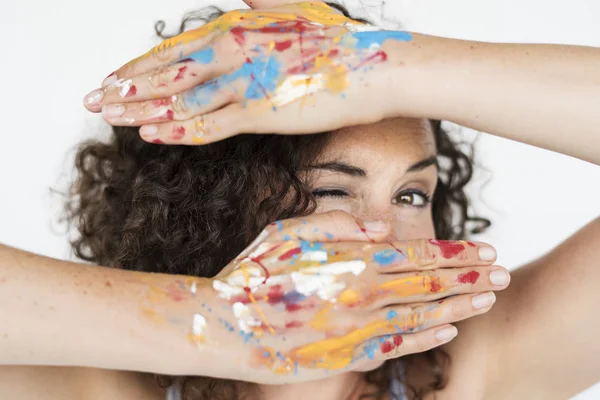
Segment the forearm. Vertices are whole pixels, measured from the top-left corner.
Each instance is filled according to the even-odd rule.
[[[405,46],[403,55],[408,61],[396,71],[396,75],[406,74],[411,81],[396,80],[402,84],[410,83],[416,102],[414,113],[426,117],[449,120],[471,128],[565,154],[595,163],[600,165],[600,49],[590,47],[530,44],[499,44],[474,42],[415,35],[414,43]]]
[[[175,293],[176,301],[169,296],[170,285],[178,284],[187,277],[132,272],[79,264],[51,259],[0,245],[0,343],[0,364],[23,365],[68,365],[143,371],[170,374],[189,373],[193,371],[200,375],[209,375],[222,372],[214,361],[214,351],[208,346],[193,346],[186,337],[191,331],[193,314],[197,311],[199,302],[183,293]]]

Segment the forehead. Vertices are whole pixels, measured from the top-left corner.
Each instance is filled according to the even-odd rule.
[[[397,163],[405,163],[409,165],[430,157],[436,154],[435,141],[430,122],[424,119],[400,118],[391,118],[372,124],[355,126],[344,128],[333,133],[332,140],[322,153],[320,158],[324,160],[342,160],[358,164],[380,162],[388,162],[393,159]]]

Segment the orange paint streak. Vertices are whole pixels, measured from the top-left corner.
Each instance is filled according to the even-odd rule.
[[[273,12],[256,10],[251,12],[243,10],[235,10],[227,13],[218,19],[201,27],[181,34],[166,40],[145,54],[132,61],[128,65],[153,57],[168,53],[180,46],[185,45],[201,39],[208,39],[220,33],[226,32],[239,25],[250,30],[257,30],[273,24],[300,20],[313,24],[317,23],[327,26],[341,26],[348,24],[360,26],[365,24],[346,18],[324,3],[301,3],[282,7],[280,9],[289,9],[289,12]]]
[[[442,291],[446,289],[438,276],[421,275],[417,275],[395,280],[384,283],[377,286],[374,291],[375,293],[382,291],[391,292],[399,296],[406,297],[429,293],[434,293]]]
[[[271,325],[270,325],[266,316],[262,310],[258,305],[256,300],[253,294],[250,290],[246,290],[248,297],[253,305],[255,306],[255,309],[261,319],[271,334],[275,334],[275,331]],[[246,287],[248,287],[250,283],[250,277],[247,271],[245,266],[243,264],[241,265],[242,271],[246,280]]]

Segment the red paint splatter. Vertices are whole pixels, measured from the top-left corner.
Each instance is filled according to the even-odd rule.
[[[392,338],[393,342],[387,340],[384,342],[380,344],[380,350],[381,350],[383,354],[389,353],[390,352],[399,346],[403,343],[403,340],[401,335],[397,335]]]
[[[243,304],[250,304],[251,302],[251,301],[248,296],[244,296],[240,295],[241,296],[236,296],[231,298],[230,300],[231,304],[233,304],[239,302]]]
[[[403,343],[403,339],[401,335],[395,335],[393,341],[394,339],[394,344],[395,346],[399,346]]]
[[[282,52],[288,49],[292,46],[292,40],[285,40],[287,41],[280,42],[276,42],[275,45],[275,50],[279,52]]]
[[[293,256],[301,253],[301,248],[299,247],[290,250],[280,256],[279,259],[281,261],[285,261],[293,257]]]
[[[285,295],[282,289],[282,286],[278,284],[271,287],[267,295],[268,299],[268,303],[272,305],[278,303],[282,300]]]
[[[381,343],[380,348],[381,352],[384,354],[391,352],[393,349],[392,345],[390,342],[386,341],[383,343]]]
[[[230,32],[234,38],[234,39],[239,46],[243,46],[245,42],[245,39],[244,34],[246,31],[246,29],[242,27],[238,26],[236,26],[230,30]]]
[[[431,281],[430,282],[430,292],[433,293],[439,292],[442,288],[440,284],[439,279],[438,277],[432,277]]]
[[[186,297],[186,293],[181,290],[174,281],[167,286],[166,291],[167,295],[173,300],[177,302],[179,302],[185,299]]]
[[[126,98],[129,97],[135,96],[137,93],[137,89],[135,85],[132,85],[129,90],[125,96]]]
[[[479,272],[475,271],[471,271],[469,272],[464,274],[460,274],[458,277],[458,282],[464,284],[470,283],[471,284],[475,284],[480,276]]]
[[[477,247],[477,245],[475,243],[471,242],[467,242],[467,244],[471,247]]]
[[[399,249],[392,243],[389,243],[391,247],[395,249],[398,253],[405,257],[404,253]]]
[[[156,100],[152,100],[151,102],[152,106],[156,107],[167,106],[172,104],[172,100],[170,99],[158,99]]]
[[[172,132],[172,139],[177,140],[178,140],[182,139],[185,135],[186,132],[184,127],[182,126],[178,126],[180,127],[173,127]]]
[[[168,110],[165,114],[163,118],[166,120],[172,121],[174,118],[174,112],[172,110]]]
[[[174,82],[176,82],[180,80],[184,79],[184,73],[187,71],[188,67],[186,66],[179,68],[177,76],[174,78]]]
[[[387,61],[387,55],[384,51],[379,51],[364,60],[359,64],[355,67],[354,66],[353,70],[357,70],[369,63],[378,63]]]
[[[286,303],[286,308],[285,306],[286,311],[290,312],[294,312],[307,308],[312,308],[310,307],[305,307],[301,305],[294,303]]]
[[[431,239],[433,240],[429,240],[430,243],[435,245],[439,247],[441,251],[443,257],[447,259],[451,259],[459,254],[464,250],[464,246],[460,243],[447,241],[440,241]]]
[[[290,321],[285,324],[285,327],[289,329],[290,328],[298,328],[303,326],[304,325],[302,322],[296,321]]]
[[[152,141],[152,143],[157,144],[166,144],[160,139],[156,139]]]

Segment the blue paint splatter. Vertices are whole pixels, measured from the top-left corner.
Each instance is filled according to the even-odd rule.
[[[296,291],[292,291],[284,295],[282,299],[284,303],[288,303],[295,304],[305,299],[306,297],[302,294]]]
[[[395,262],[399,262],[403,261],[406,257],[401,253],[396,250],[389,249],[385,249],[379,251],[374,254],[374,260],[381,266],[387,266]]]
[[[212,62],[214,58],[214,50],[211,48],[207,48],[194,53],[189,56],[189,59],[202,64],[208,64]]]
[[[378,345],[375,341],[371,341],[364,346],[364,351],[368,358],[371,360],[373,359],[375,355],[375,351],[377,350],[378,346]]]
[[[246,99],[262,99],[266,98],[268,94],[276,89],[282,68],[281,65],[274,56],[270,56],[266,61],[262,58],[258,57],[254,57],[244,64],[236,71],[229,75],[223,75],[222,79],[224,83],[231,84],[237,79],[248,79],[250,82],[245,94]]]
[[[317,242],[312,243],[307,241],[302,241],[300,242],[301,246],[301,252],[306,252],[322,250],[323,243]]]
[[[244,332],[240,331],[240,336],[242,336],[245,344],[249,343],[249,342],[252,338],[254,335],[254,333],[252,332]]]
[[[411,34],[407,32],[397,31],[365,31],[361,32],[355,32],[347,34],[342,37],[342,41],[347,40],[349,34],[356,42],[356,48],[361,49],[367,49],[374,45],[380,46],[384,41],[391,39],[402,41],[411,41],[413,38]]]
[[[334,238],[334,235],[328,232],[325,232],[326,237],[331,240]]]
[[[397,315],[396,311],[392,310],[390,310],[387,315],[387,319],[390,320],[391,320],[397,317]]]
[[[276,225],[279,231],[282,231],[284,227],[282,222],[280,221],[276,221]]]
[[[219,79],[215,79],[203,84],[198,86],[190,90],[184,94],[184,100],[185,104],[194,105],[192,106],[201,107],[210,104],[213,100],[213,98],[218,92],[222,87]]]
[[[289,235],[285,235],[283,239],[286,241],[287,241],[291,240],[291,236]]]

